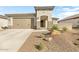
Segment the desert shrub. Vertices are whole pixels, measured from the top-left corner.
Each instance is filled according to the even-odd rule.
[[[37,45],[35,45],[35,47],[36,49],[41,50],[44,48],[43,44],[41,43]]]
[[[51,29],[52,31],[55,30],[59,30],[58,26],[57,25],[53,25]]]
[[[42,40],[47,41],[49,41],[45,38],[42,38]]]
[[[0,27],[3,29],[8,29],[8,27],[6,26],[4,27]]]
[[[62,28],[63,31],[67,31],[67,28],[65,27]]]

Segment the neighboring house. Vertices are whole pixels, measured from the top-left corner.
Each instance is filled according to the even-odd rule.
[[[62,27],[67,27],[69,29],[76,28],[74,27],[79,27],[79,14],[75,14],[77,15],[70,16],[63,19],[59,21],[58,22],[59,27],[64,28]]]
[[[0,15],[0,27],[8,27],[8,17]]]
[[[5,14],[6,17],[8,17],[8,22],[9,20],[8,26],[9,28],[18,29],[46,29],[51,28],[52,25],[58,23],[56,22],[58,18],[52,17],[52,11],[54,8],[54,6],[41,6],[43,7],[39,6],[38,7],[34,7],[35,9],[35,13],[28,13],[24,14],[26,13],[21,14],[17,13],[19,14]]]

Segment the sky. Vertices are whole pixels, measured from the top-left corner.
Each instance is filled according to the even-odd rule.
[[[52,12],[52,17],[57,17],[61,19],[62,19],[69,16],[76,14],[79,14],[79,6],[55,6],[54,10]],[[33,6],[0,6],[0,15],[8,14],[13,13],[35,13],[35,10]]]
[[[4,14],[13,13],[34,13],[35,11],[33,6],[28,7],[26,6],[0,6],[0,14]]]
[[[61,19],[65,18],[66,17],[73,16],[71,15],[79,14],[79,6],[56,6],[53,11],[53,16],[57,17]]]

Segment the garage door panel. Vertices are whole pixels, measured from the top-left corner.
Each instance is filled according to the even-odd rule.
[[[14,19],[13,22],[13,28],[23,29],[27,29],[31,28],[31,19]]]

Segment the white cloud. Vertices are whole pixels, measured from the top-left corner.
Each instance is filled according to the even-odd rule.
[[[63,8],[63,11],[79,11],[79,8]]]
[[[77,14],[79,14],[79,12],[64,12],[60,14],[60,19],[70,16]]]
[[[59,16],[60,19],[70,16],[77,14],[79,14],[79,7],[64,7],[62,10],[62,11]]]

